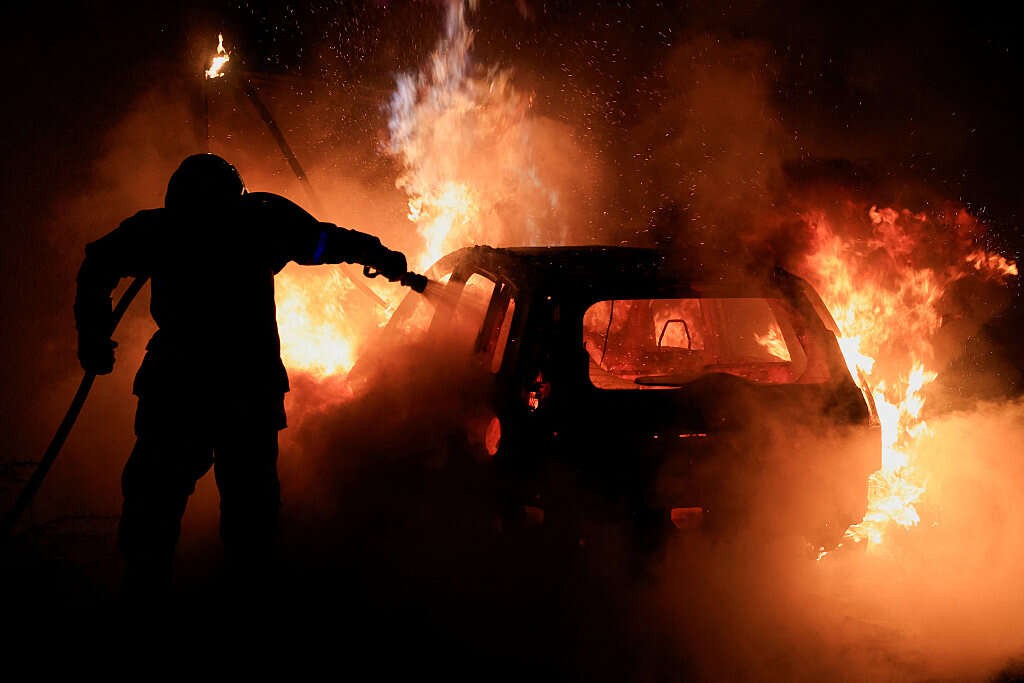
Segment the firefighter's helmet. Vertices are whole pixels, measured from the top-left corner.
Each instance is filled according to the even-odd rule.
[[[243,180],[235,167],[224,159],[214,154],[195,154],[186,158],[172,175],[168,184],[165,200],[165,208],[172,209],[206,208],[221,205],[244,194],[246,190]]]

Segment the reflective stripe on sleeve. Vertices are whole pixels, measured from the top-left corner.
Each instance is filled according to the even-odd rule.
[[[323,263],[323,257],[326,249],[327,237],[327,230],[322,230],[320,234],[319,241],[313,256],[313,262],[318,265]]]

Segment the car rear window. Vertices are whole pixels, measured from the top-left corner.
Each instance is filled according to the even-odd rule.
[[[596,302],[587,309],[583,318],[584,345],[589,356],[590,380],[599,389],[664,389],[682,386],[709,374],[725,373],[763,384],[784,384],[825,380],[819,363],[808,373],[809,339],[803,324],[783,300],[768,298],[654,298],[605,300]],[[811,349],[813,358],[822,357]]]

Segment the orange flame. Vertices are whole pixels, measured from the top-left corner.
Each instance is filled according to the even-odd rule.
[[[765,335],[755,334],[755,341],[773,356],[783,361],[788,362],[792,360],[791,356],[780,331],[777,326],[773,325]]]
[[[361,349],[372,333],[388,320],[397,303],[391,298],[403,296],[404,292],[383,288],[373,290],[390,304],[384,309],[363,296],[338,268],[308,268],[291,264],[275,277],[275,294],[282,360],[289,369],[303,371],[319,379],[345,375],[354,365]]]
[[[893,525],[907,529],[919,523],[918,503],[927,491],[927,474],[919,462],[918,447],[930,430],[922,416],[925,389],[939,375],[927,366],[935,360],[931,341],[943,321],[936,306],[949,284],[970,274],[968,269],[954,264],[942,270],[915,264],[914,254],[921,249],[926,228],[946,228],[925,214],[871,207],[867,213],[871,226],[870,237],[858,239],[840,237],[823,211],[806,216],[817,242],[806,263],[810,276],[840,329],[839,343],[848,367],[867,397],[873,399],[882,434],[882,467],[870,477],[868,509],[862,521],[847,530],[845,539],[856,542],[867,541],[869,549],[881,546]],[[1017,273],[1016,263],[978,249],[957,261],[999,279]],[[856,230],[843,230],[843,234],[855,234]]]
[[[977,250],[966,257],[966,261],[974,266],[977,271],[986,271],[999,279],[1011,276],[1018,276],[1018,271],[1016,263],[996,254],[988,254],[981,250]]]
[[[416,74],[400,74],[390,102],[389,139],[386,150],[400,161],[405,169],[395,184],[408,195],[408,217],[424,240],[423,251],[410,261],[423,270],[447,252],[474,243],[499,244],[506,241],[535,244],[537,235],[519,233],[501,217],[501,207],[514,199],[518,212],[525,215],[536,207],[553,208],[557,203],[557,194],[548,190],[531,158],[531,121],[528,115],[531,99],[517,92],[511,85],[509,70],[493,68],[476,78],[470,54],[474,34],[466,24],[466,8],[463,0],[449,0],[444,34],[427,65]]]
[[[230,54],[225,49],[223,43],[223,36],[220,32],[218,35],[218,45],[216,55],[212,58],[211,65],[204,73],[206,79],[211,79],[223,77],[225,75],[222,69],[230,60]]]
[[[345,292],[352,287],[337,270],[331,269],[318,288],[309,287],[312,283],[298,273],[281,273],[275,284],[278,322],[282,341],[282,359],[288,367],[304,369],[318,376],[347,372],[354,363],[353,344],[346,329],[340,328],[334,323],[346,320],[340,305]],[[324,300],[327,292],[334,294],[330,300]]]
[[[532,159],[530,99],[512,88],[510,71],[494,68],[479,73],[469,56],[474,34],[466,24],[466,1],[448,0],[444,34],[426,64],[418,72],[399,75],[389,106],[389,139],[385,150],[398,159],[404,168],[395,185],[409,197],[407,217],[422,238],[422,248],[406,252],[411,268],[423,271],[449,251],[475,243],[537,244],[541,239],[532,232],[558,204],[557,193],[550,191]],[[388,318],[404,291],[376,291],[391,305],[370,309],[343,279],[289,265],[277,278],[278,320],[284,361],[290,369],[305,371],[319,378],[344,375],[354,364],[367,340]],[[514,205],[514,217],[502,214]]]

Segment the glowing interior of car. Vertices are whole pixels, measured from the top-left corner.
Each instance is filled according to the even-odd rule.
[[[730,374],[758,384],[783,384],[822,380],[805,376],[808,366],[808,336],[797,332],[804,327],[789,306],[779,298],[653,298],[597,301],[587,309],[583,318],[584,346],[589,356],[590,380],[598,389],[665,389],[683,386],[704,376],[717,373]]]

